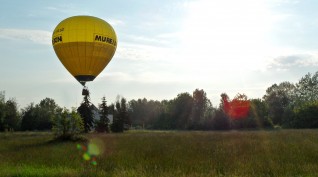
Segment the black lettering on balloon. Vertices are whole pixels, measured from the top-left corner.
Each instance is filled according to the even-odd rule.
[[[53,45],[57,43],[62,42],[62,36],[56,36],[58,37],[54,37],[52,41],[52,43]]]
[[[116,46],[116,41],[111,38],[104,36],[99,35],[95,35],[95,41],[103,42],[106,43],[111,44],[115,46]]]

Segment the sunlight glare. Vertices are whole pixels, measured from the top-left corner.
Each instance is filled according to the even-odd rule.
[[[184,24],[182,35],[184,54],[188,61],[193,67],[192,59],[194,58],[204,63],[211,68],[218,70],[226,68],[233,71],[255,70],[264,67],[264,57],[260,57],[267,49],[266,35],[271,26],[271,17],[270,13],[267,9],[264,1],[244,0],[241,1],[231,0],[218,1],[202,0],[187,3],[188,14]]]

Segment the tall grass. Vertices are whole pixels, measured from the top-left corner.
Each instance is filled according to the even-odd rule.
[[[218,132],[182,132],[172,131],[140,132],[130,132],[122,134],[91,134],[86,137],[90,139],[100,139],[103,143],[102,155],[97,156],[97,165],[95,166],[82,159],[83,152],[76,149],[76,143],[85,144],[85,142],[51,142],[52,135],[48,133],[26,133],[0,134],[0,176],[117,176],[127,176],[146,177],[153,176],[157,177],[166,176],[187,176],[191,177],[212,176],[289,176],[318,176],[318,130],[282,130],[280,131],[240,131]]]

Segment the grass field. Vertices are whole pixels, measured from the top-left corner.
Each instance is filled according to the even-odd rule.
[[[69,176],[115,176],[154,177],[167,176],[171,177],[180,176],[196,177],[203,176],[240,176],[244,177],[269,176],[318,176],[318,130],[281,130],[279,131],[240,131],[218,132],[186,132],[162,131],[146,132],[134,131],[121,134],[91,134],[86,137],[90,139],[97,139],[103,142],[101,148],[103,153],[96,158],[97,165],[93,165],[82,158],[83,151],[77,149],[77,144],[85,145],[85,142],[53,142],[51,133],[0,133],[0,176],[54,176],[58,177]]]

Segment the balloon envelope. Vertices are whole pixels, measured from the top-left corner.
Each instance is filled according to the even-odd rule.
[[[93,81],[99,74],[105,68],[112,58],[117,48],[117,37],[113,27],[105,21],[96,17],[88,16],[75,16],[66,19],[60,22],[55,29],[52,36],[52,44],[56,54],[61,62],[65,67],[78,81],[84,85],[86,81]]]

